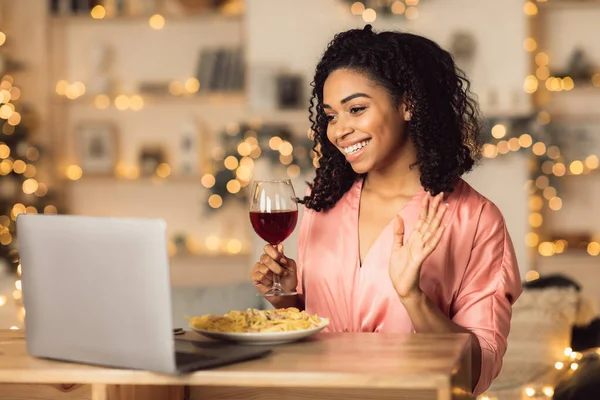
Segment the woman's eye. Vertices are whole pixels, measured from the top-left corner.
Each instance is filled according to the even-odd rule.
[[[365,110],[367,108],[363,106],[361,107],[353,107],[350,109],[350,113],[352,114],[356,114],[361,112]]]
[[[326,115],[325,117],[327,121],[327,122],[331,122],[335,120],[334,119],[337,117],[334,115]]]

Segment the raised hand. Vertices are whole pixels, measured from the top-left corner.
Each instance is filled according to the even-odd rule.
[[[297,286],[297,279],[296,262],[292,259],[285,256],[283,252],[283,245],[281,244],[276,247],[267,244],[264,249],[264,253],[259,260],[254,266],[250,275],[254,285],[262,295],[268,291],[272,286],[272,279],[274,273],[280,276],[280,282],[285,291],[295,291]]]
[[[389,275],[396,290],[401,299],[410,298],[421,293],[419,281],[421,266],[424,260],[429,256],[439,243],[445,228],[442,222],[445,213],[448,208],[448,204],[443,202],[443,192],[434,197],[428,193],[423,200],[419,218],[413,230],[404,244],[404,223],[399,214],[394,222],[394,240],[389,267]]]

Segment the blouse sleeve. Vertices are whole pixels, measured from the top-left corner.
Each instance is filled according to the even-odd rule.
[[[478,339],[482,351],[481,372],[478,383],[473,394],[478,395],[486,391],[501,370],[503,357],[506,351],[512,313],[512,306],[522,292],[519,270],[512,242],[505,225],[503,216],[493,203],[486,203],[482,208],[468,264],[464,274],[461,286],[451,309],[453,321],[473,333]]]

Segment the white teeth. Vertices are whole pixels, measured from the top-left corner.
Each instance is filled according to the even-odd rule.
[[[363,141],[343,149],[344,153],[348,155],[356,152],[366,145],[370,142],[370,139]]]

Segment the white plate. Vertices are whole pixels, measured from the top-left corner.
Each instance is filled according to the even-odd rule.
[[[231,341],[247,345],[275,345],[293,342],[308,337],[321,331],[329,324],[329,320],[321,317],[321,324],[317,327],[301,330],[278,332],[215,332],[198,329],[191,327],[189,328],[202,335],[213,339]]]

